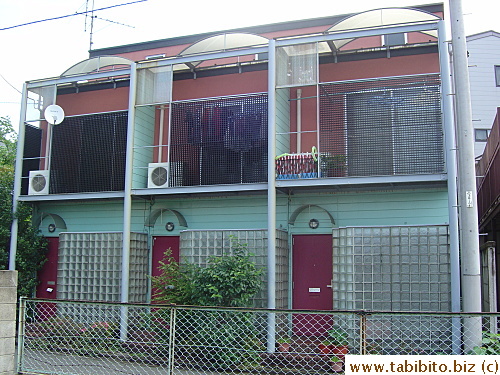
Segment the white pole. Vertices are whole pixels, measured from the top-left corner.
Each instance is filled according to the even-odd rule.
[[[268,72],[268,242],[267,271],[268,289],[267,304],[269,309],[276,309],[276,225],[276,202],[275,169],[276,138],[275,129],[275,110],[276,94],[275,90],[276,74],[276,63],[275,40],[269,40],[269,47]],[[270,354],[275,351],[275,313],[268,313],[268,320],[267,345],[267,350]]]
[[[125,303],[129,303],[129,284],[130,262],[131,217],[132,211],[132,187],[133,165],[133,152],[135,121],[135,103],[137,83],[137,76],[136,63],[131,64],[128,116],[127,137],[125,181],[123,223],[122,245],[121,286],[121,297],[120,302]],[[121,306],[120,336],[121,340],[126,340],[127,336],[128,318],[128,310],[126,306]]]
[[[450,0],[450,12],[452,37],[453,69],[455,88],[455,104],[457,127],[458,195],[460,226],[460,244],[462,288],[462,308],[464,312],[481,312],[481,305],[480,258],[479,245],[479,237],[475,172],[474,141],[474,130],[472,124],[470,89],[468,70],[467,49],[464,26],[462,4],[461,0]],[[464,318],[464,350],[466,354],[474,347],[481,344],[481,323],[480,318]]]
[[[444,125],[446,165],[447,174],[448,194],[449,229],[450,245],[451,301],[451,312],[461,312],[461,299],[459,245],[459,227],[457,193],[457,174],[455,117],[454,117],[452,81],[449,53],[449,46],[444,21],[438,22],[438,33],[442,94],[443,121]],[[452,353],[458,355],[461,349],[461,330],[459,318],[453,318],[452,323]]]
[[[25,122],[27,106],[27,86],[26,82],[23,86],[18,135],[17,140],[17,144],[14,181],[13,192],[12,210],[13,214],[13,220],[11,226],[10,251],[9,258],[9,270],[15,270],[16,262],[18,231],[18,220],[16,214],[18,206],[18,200],[21,193],[21,187],[23,158],[25,138]]]

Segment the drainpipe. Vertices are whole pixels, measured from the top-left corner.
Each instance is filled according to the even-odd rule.
[[[451,312],[461,312],[460,285],[459,235],[458,205],[457,198],[457,170],[455,128],[454,110],[453,105],[450,63],[448,46],[449,46],[446,36],[445,21],[439,21],[438,26],[438,33],[442,95],[442,106],[445,140],[445,150],[448,193],[449,226],[450,248],[451,298]],[[452,346],[453,354],[457,355],[460,354],[461,339],[460,318],[452,318]]]
[[[297,153],[301,153],[301,141],[302,127],[301,118],[302,108],[301,104],[302,100],[302,89],[297,89],[297,102],[296,100],[297,109],[296,113],[297,117]]]
[[[134,141],[135,119],[135,108],[137,81],[136,63],[131,64],[130,83],[127,134],[126,162],[125,181],[123,223],[122,265],[121,268],[122,275],[121,284],[121,297],[120,302],[125,303],[129,302],[129,282],[130,260],[131,217],[132,205],[132,187],[133,165],[133,151]],[[128,312],[126,307],[122,307],[121,312],[120,338],[126,341],[127,333],[127,328]]]
[[[268,78],[268,239],[267,274],[268,287],[267,306],[270,309],[276,309],[276,225],[276,191],[275,168],[276,138],[275,129],[276,79],[276,40],[269,40]],[[268,313],[268,319],[267,342],[267,350],[270,354],[275,351],[275,313]]]
[[[450,0],[450,13],[452,37],[453,55],[452,60],[456,94],[456,112],[458,152],[457,156],[458,162],[458,181],[460,229],[462,288],[463,312],[481,312],[480,257],[476,183],[474,149],[474,130],[472,124],[470,89],[468,71],[467,50],[464,27],[462,5],[461,0]],[[464,318],[464,350],[467,354],[473,347],[481,345],[481,321],[480,317]]]
[[[15,167],[12,208],[13,218],[11,226],[10,251],[9,256],[9,270],[15,270],[16,266],[17,241],[18,237],[18,220],[16,216],[18,205],[18,200],[21,193],[21,186],[23,157],[25,138],[25,122],[27,106],[27,84],[24,82],[22,94],[21,106],[17,144]]]
[[[159,133],[159,140],[158,145],[159,143],[158,154],[158,163],[162,163],[163,135],[164,131],[163,130],[165,113],[165,109],[164,105],[161,105],[160,110],[160,114]],[[169,168],[166,170],[168,171],[171,169]]]

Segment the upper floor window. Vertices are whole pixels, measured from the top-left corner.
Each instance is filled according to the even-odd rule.
[[[383,35],[383,39],[382,41],[384,46],[393,46],[402,45],[406,44],[406,34],[404,33],[398,33],[396,34],[389,34]]]
[[[489,130],[487,129],[475,129],[475,141],[478,142],[486,142],[488,138],[489,132]]]
[[[496,65],[498,66],[495,66],[495,74],[496,86],[499,87],[500,87],[500,65]]]

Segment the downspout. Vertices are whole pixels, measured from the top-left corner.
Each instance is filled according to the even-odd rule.
[[[17,143],[14,182],[13,190],[12,213],[11,235],[10,242],[9,265],[9,270],[16,270],[16,264],[17,242],[18,236],[18,220],[16,215],[18,207],[18,200],[21,193],[21,186],[23,157],[25,140],[25,122],[27,106],[27,84],[24,82],[22,94],[21,105]]]
[[[276,116],[275,106],[276,104],[276,41],[273,39],[269,41],[268,78],[268,243],[267,266],[267,278],[268,284],[267,307],[270,309],[276,309],[276,191],[275,168],[276,138],[275,130]],[[267,342],[267,350],[270,354],[275,351],[275,313],[268,313],[268,319]]]
[[[302,104],[301,106],[302,100],[302,89],[297,89],[297,109],[296,113],[297,117],[297,153],[301,153],[301,149],[302,125],[301,120],[302,114],[301,116],[302,110]]]
[[[158,153],[158,163],[162,162],[163,135],[164,131],[163,128],[164,124],[165,110],[164,105],[160,105],[160,114],[159,133],[159,139],[158,146],[159,144]],[[169,167],[167,171],[170,169]]]
[[[122,265],[121,266],[122,277],[121,282],[121,297],[120,302],[125,303],[129,302],[129,282],[130,260],[131,217],[132,205],[132,187],[133,165],[133,154],[135,123],[135,109],[137,82],[136,62],[131,64],[129,97],[128,110],[127,139],[125,181],[123,223]],[[127,311],[126,307],[122,307],[121,314],[121,318],[120,339],[125,340],[127,336]]]
[[[449,45],[446,36],[445,21],[439,21],[438,24],[439,57],[441,76],[443,124],[444,125],[446,166],[448,190],[449,232],[450,240],[451,307],[452,312],[461,312],[460,283],[459,237],[458,203],[457,200],[457,165],[456,152],[455,125],[452,91],[450,63],[448,47]],[[452,346],[453,354],[460,354],[461,337],[460,322],[460,318],[453,318],[452,331]]]

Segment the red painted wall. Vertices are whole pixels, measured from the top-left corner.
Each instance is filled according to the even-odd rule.
[[[183,100],[201,98],[207,98],[220,96],[245,94],[263,92],[267,92],[267,71],[257,71],[238,74],[231,74],[219,76],[199,78],[188,80],[175,81],[173,89],[173,100]]]
[[[115,111],[128,109],[128,99],[129,87],[122,87],[114,89],[108,89],[61,95],[57,95],[57,104],[63,108],[66,116],[67,116]]]

